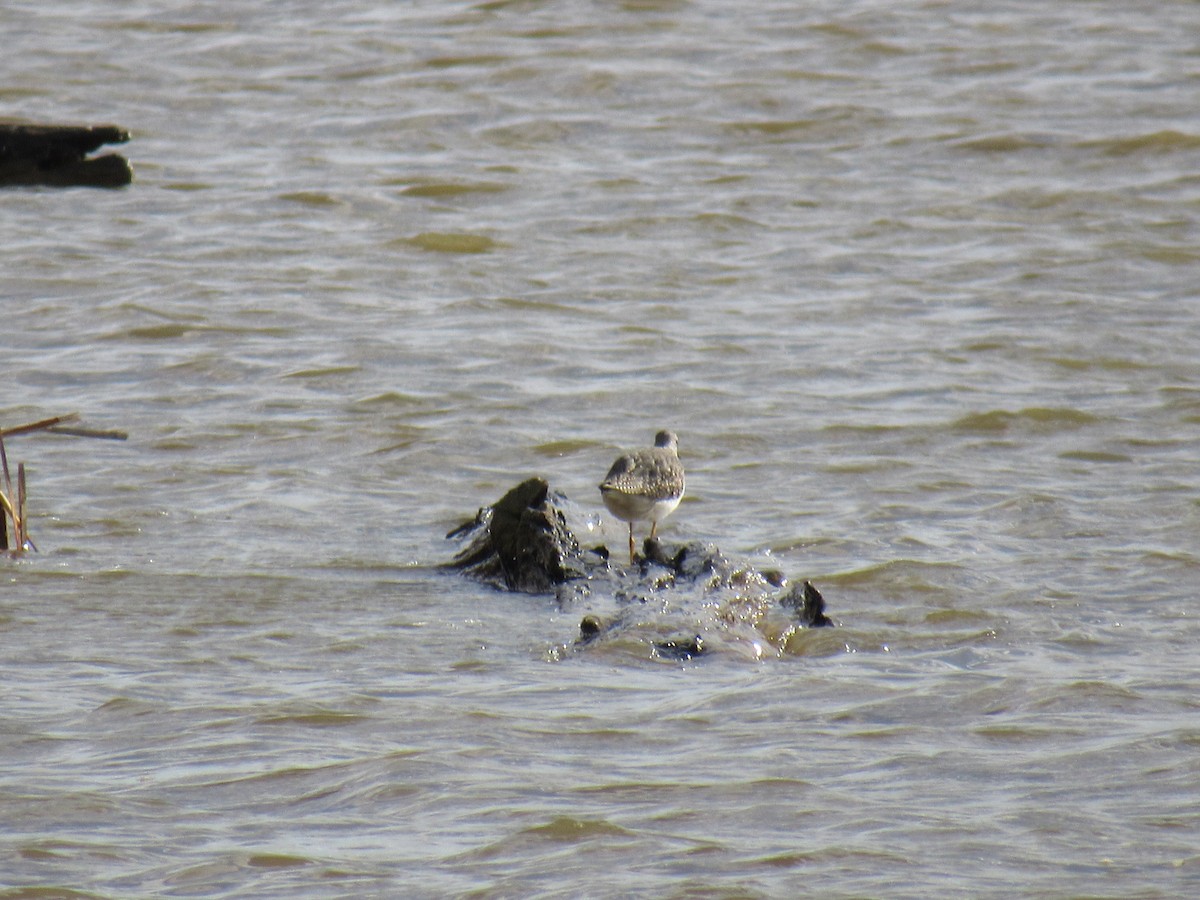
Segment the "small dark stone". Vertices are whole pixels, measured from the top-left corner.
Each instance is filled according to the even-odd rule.
[[[775,569],[761,570],[761,577],[769,584],[776,588],[782,588],[787,585],[787,579],[783,572]]]
[[[695,635],[689,638],[677,639],[653,643],[653,646],[658,654],[667,658],[681,660],[687,660],[703,654],[706,650],[703,639],[700,635]]]
[[[693,579],[701,577],[727,567],[727,564],[716,545],[704,542],[691,542],[678,549],[670,564],[677,574],[686,578]]]
[[[783,606],[793,608],[799,623],[808,627],[827,627],[835,625],[825,614],[825,602],[821,594],[809,581],[805,581],[802,586],[794,586],[790,592],[780,602]]]
[[[596,616],[588,615],[583,618],[580,625],[580,631],[579,644],[588,643],[602,632],[603,626],[600,620]]]
[[[647,565],[656,565],[674,569],[674,558],[667,553],[661,541],[657,538],[646,538],[643,543],[643,554],[642,567],[644,572]]]

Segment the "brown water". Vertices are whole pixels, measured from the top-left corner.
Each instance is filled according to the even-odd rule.
[[[79,409],[92,426],[129,430],[124,445],[45,435],[12,439],[9,454],[28,463],[36,555],[0,564],[0,897],[402,897],[1183,896],[1200,893],[1200,705],[1195,686],[1200,554],[1200,304],[1200,5],[1193,3],[572,2],[50,3],[1,9],[0,113],[43,121],[114,122],[132,130],[136,184],[124,191],[3,191],[0,424]],[[601,539],[622,542],[594,488],[619,447],[645,445],[662,426],[679,432],[690,494],[663,529],[667,540],[699,540],[819,585],[840,628],[805,633],[787,647],[668,663],[631,641],[557,659],[580,619],[546,598],[503,595],[431,570],[453,551],[441,535],[528,473],[541,473],[592,513]]]

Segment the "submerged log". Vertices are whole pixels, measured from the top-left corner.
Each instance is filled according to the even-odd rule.
[[[719,646],[740,645],[759,657],[767,646],[780,653],[798,629],[832,626],[821,594],[808,580],[792,586],[782,573],[730,562],[714,544],[699,542],[668,546],[660,540],[645,540],[642,559],[628,569],[614,562],[605,546],[584,549],[568,522],[579,517],[569,500],[541,478],[531,478],[508,491],[502,498],[447,535],[465,545],[443,568],[458,571],[503,590],[554,595],[562,609],[578,607],[583,614],[575,640],[561,648],[569,652],[613,639],[633,640],[649,646],[653,657],[688,660]]]
[[[128,161],[117,153],[91,158],[87,156],[101,146],[126,142],[131,138],[128,132],[116,126],[46,125],[0,120],[0,186],[55,186],[124,187],[132,182],[132,171]]]

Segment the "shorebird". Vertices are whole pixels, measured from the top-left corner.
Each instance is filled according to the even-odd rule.
[[[634,451],[618,457],[599,486],[603,501],[608,510],[619,519],[629,524],[629,541],[630,563],[634,563],[635,549],[633,532],[635,522],[651,520],[650,540],[655,539],[657,524],[677,507],[684,493],[684,470],[678,458],[678,439],[672,431],[661,431],[656,435],[654,448]]]

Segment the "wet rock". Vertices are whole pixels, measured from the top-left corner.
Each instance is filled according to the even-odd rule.
[[[510,490],[494,506],[481,508],[476,517],[448,534],[447,538],[468,538],[470,543],[445,566],[511,591],[534,593],[548,592],[571,579],[583,577],[579,544],[567,525],[564,514],[550,494],[547,482],[540,478],[531,478]]]
[[[654,659],[689,660],[722,648],[734,647],[754,658],[781,652],[788,635],[799,628],[833,626],[820,593],[809,581],[791,586],[781,572],[731,562],[715,544],[702,541],[670,546],[659,539],[644,541],[642,557],[628,569],[614,562],[605,546],[583,549],[569,524],[577,512],[564,495],[551,491],[543,478],[531,478],[508,491],[501,499],[446,536],[465,545],[445,566],[505,590],[554,595],[561,609],[576,609],[582,614],[577,637],[561,647],[562,654],[612,641],[641,646]]]
[[[56,186],[124,187],[132,182],[132,171],[127,160],[117,154],[107,154],[91,159],[87,155],[104,145],[127,142],[130,136],[125,130],[115,126],[46,125],[0,120],[0,186]]]
[[[678,660],[689,660],[704,653],[706,649],[702,635],[695,635],[688,638],[675,638],[664,641],[657,641],[653,643],[654,650],[663,658]]]
[[[825,614],[825,601],[821,594],[809,581],[805,581],[802,586],[794,587],[780,601],[781,605],[794,610],[799,623],[807,627],[821,627],[832,626],[833,622]]]

